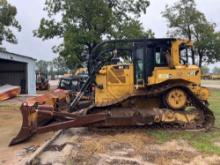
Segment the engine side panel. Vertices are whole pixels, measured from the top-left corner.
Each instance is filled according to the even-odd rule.
[[[100,105],[101,104],[105,104],[109,102],[117,102],[119,99],[131,94],[134,92],[134,76],[133,65],[131,64],[124,64],[122,65],[109,65],[102,68],[99,73],[96,77],[96,80],[97,84],[102,86],[102,88],[96,88],[95,91],[95,103]]]
[[[153,72],[153,74],[152,76],[148,78],[148,85],[152,85],[164,82],[170,80],[181,80],[179,79],[198,85],[200,85],[201,81],[201,73],[200,69],[196,66],[192,66],[194,65],[190,66],[179,66],[174,69],[170,69],[169,67],[156,67]]]

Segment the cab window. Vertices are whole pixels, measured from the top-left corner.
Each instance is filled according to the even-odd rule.
[[[192,52],[190,48],[191,47],[186,46],[188,45],[183,44],[179,46],[181,47],[179,49],[180,53],[180,63],[184,65],[188,64],[192,64],[191,58],[192,60],[191,56],[192,58]]]
[[[166,50],[162,48],[159,47],[155,49],[155,65],[158,66],[167,66],[166,54]]]
[[[137,61],[136,65],[138,65],[136,67],[137,71],[136,69],[137,73],[136,75],[137,81],[139,79],[143,79],[143,73],[144,67],[143,63],[144,59],[143,61],[144,57],[144,49],[142,48],[138,48],[140,49],[137,49],[136,59]]]

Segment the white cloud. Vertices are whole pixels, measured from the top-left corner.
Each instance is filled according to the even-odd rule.
[[[18,12],[17,16],[17,20],[18,20],[22,27],[22,31],[18,33],[19,32],[16,32],[16,36],[18,40],[18,44],[15,45],[6,43],[3,45],[6,47],[7,51],[16,53],[28,56],[30,56],[37,59],[50,60],[52,59],[57,56],[53,53],[51,48],[55,45],[59,44],[60,43],[57,39],[45,41],[43,41],[39,38],[33,37],[33,30],[37,29],[40,23],[41,18],[45,16],[46,16],[46,14],[43,10],[44,4],[44,0],[24,0],[20,1],[16,0],[10,0],[9,2],[17,7]]]
[[[46,13],[42,10],[44,6],[44,0],[8,0],[13,4],[17,6],[18,12],[17,18],[22,26],[23,28],[21,33],[16,33],[19,43],[16,45],[9,44],[5,44],[8,51],[14,52],[26,55],[31,56],[38,59],[50,60],[56,56],[52,52],[51,47],[59,43],[60,42],[56,39],[48,41],[43,41],[40,39],[33,37],[32,31],[39,26],[40,20],[43,16],[46,16]],[[150,0],[151,4],[149,8],[147,9],[147,13],[141,17],[141,21],[146,29],[148,28],[152,29],[155,33],[157,37],[166,37],[167,28],[167,24],[165,19],[161,17],[161,13],[165,8],[166,4],[172,5],[177,0]],[[197,6],[198,4],[198,9],[205,13],[209,21],[217,23],[218,27],[218,30],[220,30],[220,21],[219,17],[220,5],[220,0],[196,0]]]
[[[141,21],[144,25],[145,29],[150,28],[156,33],[156,37],[166,37],[167,28],[167,24],[166,19],[161,16],[161,12],[165,10],[165,8],[166,4],[171,5],[177,1],[178,0],[150,0],[151,4],[149,8],[147,9],[147,13],[141,17]],[[209,21],[217,23],[218,26],[217,29],[220,30],[220,21],[219,17],[220,5],[220,1],[218,0],[196,0],[196,4],[197,4],[199,10],[204,13]]]

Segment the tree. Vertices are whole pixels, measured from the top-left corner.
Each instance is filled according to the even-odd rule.
[[[48,62],[43,60],[40,60],[36,62],[36,68],[37,66],[36,71],[43,74],[48,74]]]
[[[197,11],[196,5],[194,0],[180,0],[173,5],[174,6],[169,6],[167,5],[165,10],[162,14],[168,21],[168,27],[171,29],[167,32],[171,36],[188,38],[190,41],[194,41],[195,43],[195,47],[192,51],[192,63],[195,64],[197,59],[198,66],[202,66],[203,61],[204,62],[209,63],[212,63],[220,59],[219,55],[220,55],[219,47],[220,45],[220,41],[219,34],[215,32],[215,24],[213,23],[208,22],[204,14],[198,10]]]
[[[48,75],[52,76],[51,77],[51,80],[55,80],[55,75],[54,66],[52,61],[49,61],[48,64],[49,72],[48,70]]]
[[[220,74],[220,67],[214,67],[212,72],[214,73],[212,74]]]
[[[201,66],[202,74],[205,75],[209,74],[210,70],[209,67],[205,66],[203,66],[202,68]]]
[[[52,62],[53,66],[56,70],[58,75],[61,75],[65,73],[68,69],[66,65],[66,63],[63,57],[60,56],[54,59],[53,60]]]
[[[220,60],[220,52],[219,48],[220,46],[220,42],[219,33],[216,33],[215,30],[215,24],[209,23],[205,21],[203,22],[201,21],[195,25],[194,35],[195,39],[195,43],[194,43],[198,57],[198,64],[201,68],[203,62],[208,63],[213,63],[219,60]]]
[[[51,39],[55,37],[59,37],[64,39],[62,44],[57,47],[55,47],[54,52],[59,53],[66,60],[68,67],[69,65],[72,69],[74,64],[79,64],[83,61],[85,61],[85,55],[91,53],[92,49],[100,42],[104,39],[124,38],[139,37],[143,37],[148,35],[144,30],[138,19],[141,13],[146,13],[146,8],[150,5],[148,0],[87,0],[46,0],[45,9],[48,14],[48,18],[42,18],[40,25],[38,30],[34,31],[34,35],[44,40]],[[148,33],[152,36],[152,31]],[[60,18],[59,20],[56,18]]]
[[[137,20],[130,20],[120,25],[113,35],[113,38],[124,39],[128,39],[141,38],[145,37],[146,38],[152,38],[154,37],[154,33],[150,30],[145,31],[141,23]]]
[[[5,41],[9,42],[10,43],[16,44],[17,42],[17,40],[14,34],[13,33],[11,28],[14,28],[18,30],[19,31],[21,31],[21,27],[15,17],[17,13],[17,10],[15,6],[13,6],[6,1],[8,0],[0,0],[0,46],[2,46],[2,42]]]

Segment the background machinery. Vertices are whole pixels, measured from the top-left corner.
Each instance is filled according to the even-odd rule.
[[[86,81],[88,78],[88,73],[87,68],[78,68],[75,72],[75,73],[73,76],[72,74],[67,76],[64,76],[59,79],[58,87],[56,88],[66,90],[70,90],[75,93],[78,92],[79,92],[83,85]]]
[[[205,80],[220,80],[220,74],[204,74],[206,75],[202,75],[202,79]]]
[[[40,73],[36,73],[36,90],[48,90],[50,88],[49,81],[47,75],[47,74]]]
[[[176,128],[187,129],[209,129],[213,127],[215,118],[212,112],[208,107],[208,99],[209,93],[207,89],[201,86],[201,72],[199,67],[189,64],[188,60],[192,43],[187,40],[169,38],[167,39],[147,39],[119,40],[107,41],[97,45],[89,56],[88,65],[88,78],[79,91],[74,97],[68,97],[71,95],[65,91],[58,91],[61,93],[65,93],[61,100],[58,96],[48,96],[40,99],[40,101],[35,98],[31,104],[28,102],[22,105],[21,110],[23,117],[23,125],[18,135],[11,141],[11,145],[21,142],[29,138],[36,133],[41,133],[54,130],[73,127],[101,127],[134,126],[157,125],[164,126],[168,125]],[[76,106],[84,96],[86,91],[95,85],[92,102],[87,107],[76,109]],[[50,120],[54,120],[49,124],[45,124],[39,121]]]

